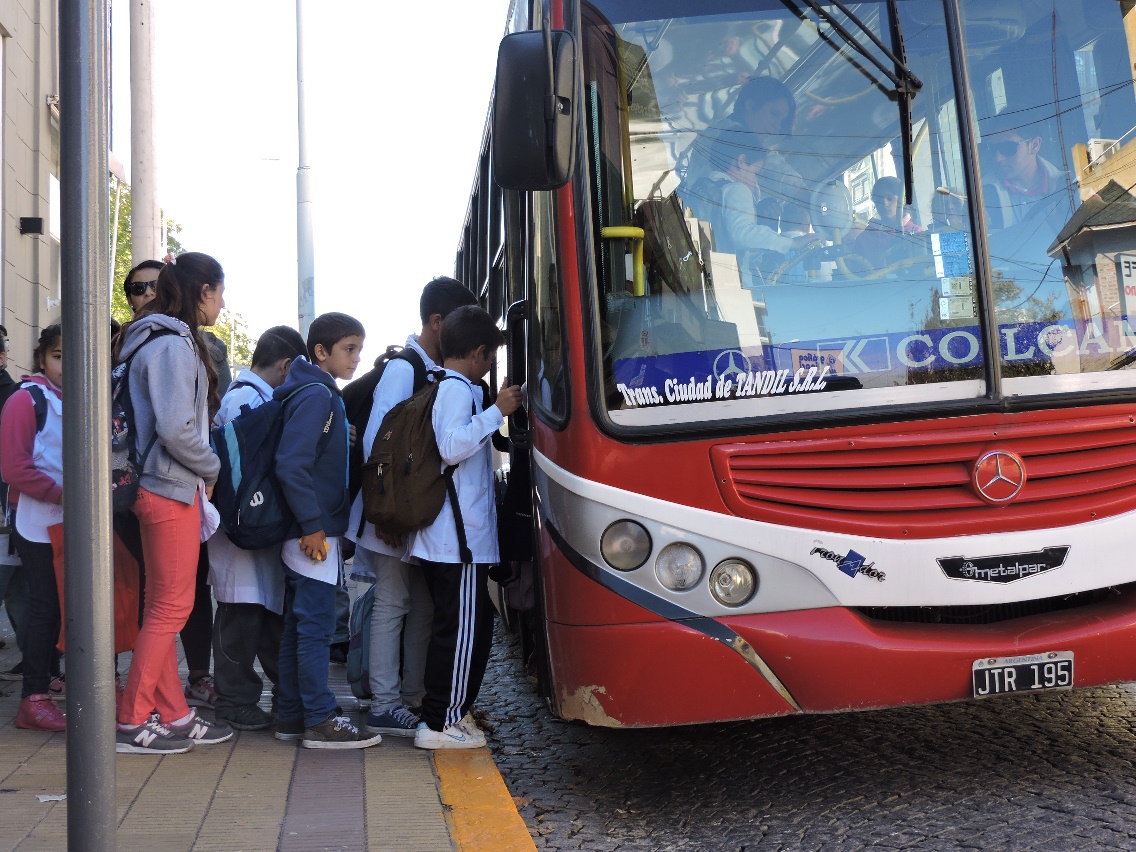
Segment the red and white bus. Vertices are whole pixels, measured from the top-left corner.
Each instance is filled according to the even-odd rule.
[[[1136,338],[1126,300],[1136,300],[1136,10],[1114,0],[892,0],[850,3],[772,0],[516,0],[501,49],[495,96],[455,267],[510,332],[508,375],[528,380],[528,423],[512,423],[513,467],[532,471],[536,631],[542,686],[559,716],[604,726],[653,726],[900,706],[1101,685],[1136,677]]]

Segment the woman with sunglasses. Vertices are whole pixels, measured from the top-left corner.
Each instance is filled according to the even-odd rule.
[[[209,567],[207,550],[203,544],[200,554],[194,607],[184,629],[180,633],[188,670],[185,696],[192,706],[214,708],[218,697],[210,672],[212,637],[213,603],[208,581]],[[144,260],[129,271],[123,280],[123,287],[135,318],[144,306],[155,298],[157,279],[165,263],[155,260]],[[232,379],[225,345],[211,332],[203,331],[202,335],[217,374],[219,396],[224,396]],[[143,559],[139,534],[130,527],[135,525],[132,517],[116,519],[116,529],[142,567]]]
[[[154,260],[144,260],[129,271],[123,281],[123,287],[126,297],[134,315],[147,303],[155,297],[157,277],[164,264],[160,261]]]

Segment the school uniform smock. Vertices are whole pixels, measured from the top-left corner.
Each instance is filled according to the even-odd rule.
[[[441,382],[432,413],[432,422],[444,465],[458,464],[453,476],[464,524],[468,546],[475,564],[493,564],[499,561],[491,437],[505,422],[496,405],[482,411],[483,389],[457,372],[446,369],[446,379]],[[410,556],[421,560],[454,564],[462,562],[454,516],[448,493],[443,508],[433,523],[414,534],[409,550]]]
[[[710,174],[710,179],[721,184],[721,218],[727,250],[739,253],[753,251],[774,251],[786,253],[792,249],[793,241],[791,237],[782,235],[764,223],[757,211],[757,202],[761,196],[760,190],[756,191],[721,172]]]
[[[62,392],[43,375],[37,374],[24,379],[24,383],[37,385],[46,400],[46,416],[42,430],[37,430],[33,399],[26,387],[16,391],[5,404],[0,422],[0,470],[12,493],[10,499],[18,498],[15,529],[27,542],[50,543],[48,528],[63,521],[62,490]]]
[[[408,362],[400,358],[389,360],[374,391],[373,405],[364,434],[356,439],[361,439],[365,460],[369,455],[383,419],[392,408],[410,397],[414,389],[414,367]],[[378,537],[373,524],[363,522],[363,501],[361,490],[353,502],[346,537],[375,553],[407,559],[407,550],[405,546],[397,548],[390,547]],[[428,371],[440,368],[420,345],[417,334],[411,334],[404,345],[417,353]]]
[[[245,550],[235,546],[221,530],[208,540],[210,570],[209,581],[216,599],[223,603],[258,604],[277,614],[283,613],[284,582],[279,545],[257,550]],[[239,415],[243,406],[255,408],[272,398],[273,388],[250,369],[243,370],[222,398],[219,410],[214,419],[214,425],[224,425]]]

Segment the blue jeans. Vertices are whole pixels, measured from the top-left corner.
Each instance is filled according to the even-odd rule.
[[[284,566],[285,575],[284,626],[280,642],[279,663],[279,719],[283,722],[295,722],[302,719],[306,727],[313,727],[335,714],[336,698],[328,686],[331,638],[335,629],[336,611],[336,585],[305,577]]]

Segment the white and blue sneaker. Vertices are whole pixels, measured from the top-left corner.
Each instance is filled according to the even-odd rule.
[[[476,737],[460,723],[448,725],[440,732],[432,730],[425,722],[420,722],[417,727],[414,740],[415,747],[426,749],[471,749],[485,746],[485,737]]]
[[[487,742],[485,734],[478,725],[470,713],[467,713],[457,724],[462,727],[473,740],[479,742],[479,746],[484,746]]]

